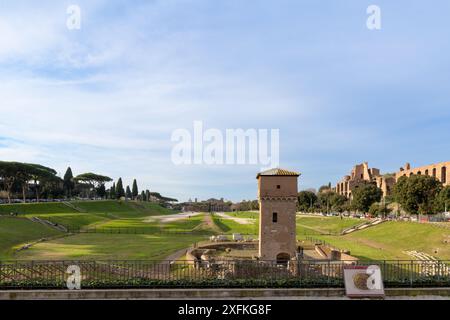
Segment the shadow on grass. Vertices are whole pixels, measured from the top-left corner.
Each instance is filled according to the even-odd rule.
[[[220,230],[224,232],[227,232],[231,230],[231,228],[227,225],[222,222],[222,220],[216,217],[213,217],[213,220],[217,227],[219,227]]]

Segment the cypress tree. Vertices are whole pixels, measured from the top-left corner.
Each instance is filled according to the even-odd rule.
[[[110,199],[116,199],[116,187],[114,182],[109,191],[109,195]]]
[[[132,197],[132,195],[131,190],[129,186],[127,186],[126,189],[126,197],[127,199],[131,199]]]
[[[97,195],[101,197],[102,199],[106,197],[107,193],[106,194],[106,189],[104,184],[101,184],[97,189],[96,191]]]
[[[146,201],[150,202],[151,200],[150,196],[150,192],[147,188],[146,193]]]
[[[117,183],[115,192],[116,194],[116,198],[119,199],[125,196],[125,192],[123,186],[122,180],[123,179],[119,178]]]
[[[139,193],[138,192],[138,188],[136,179],[134,179],[132,186],[132,198],[135,200],[137,197]]]
[[[68,167],[64,176],[63,181],[63,185],[66,197],[70,197],[69,198],[72,196],[72,192],[74,188],[74,184],[72,171],[70,167]]]

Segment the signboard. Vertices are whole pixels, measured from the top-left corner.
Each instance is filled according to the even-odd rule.
[[[381,271],[379,266],[375,265],[367,266],[360,266],[350,265],[344,267],[344,279],[346,291],[346,296],[353,298],[380,298],[380,297],[384,298],[384,288],[383,284]]]

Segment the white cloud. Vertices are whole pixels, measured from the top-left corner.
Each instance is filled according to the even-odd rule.
[[[178,128],[191,129],[193,120],[202,120],[207,128],[280,129],[281,147],[281,165],[314,172],[317,161],[335,171],[336,162],[379,154],[375,149],[392,140],[385,132],[389,132],[395,120],[388,120],[388,115],[416,118],[404,110],[441,111],[448,100],[437,94],[420,106],[401,99],[378,103],[376,93],[386,90],[382,83],[387,83],[396,97],[395,88],[406,87],[412,70],[417,83],[422,71],[437,60],[438,49],[423,49],[421,44],[399,36],[385,30],[374,39],[350,31],[337,28],[337,32],[326,23],[323,28],[318,25],[329,18],[326,14],[309,7],[317,16],[300,12],[305,21],[283,6],[272,7],[268,1],[260,7],[237,2],[222,4],[220,13],[205,1],[174,1],[162,0],[129,5],[107,1],[77,1],[83,10],[81,31],[69,31],[66,27],[66,6],[71,3],[45,1],[34,4],[19,1],[3,2],[0,18],[0,136],[10,139],[0,141],[0,159],[41,162],[63,172],[69,164],[75,172],[94,171],[129,180],[135,177],[146,187],[181,198],[226,195],[235,198],[255,198],[254,174],[258,166],[230,167],[175,167],[170,163],[171,131]],[[307,181],[320,185],[328,180],[329,173],[325,169]],[[365,106],[361,96],[373,98],[374,104]],[[405,90],[399,96],[409,96],[413,92]],[[447,64],[438,63],[436,70]],[[323,14],[323,21],[315,19]],[[384,121],[379,114],[387,114]],[[391,104],[399,105],[395,111]],[[265,17],[253,14],[254,10]],[[350,23],[344,18],[340,23]]]

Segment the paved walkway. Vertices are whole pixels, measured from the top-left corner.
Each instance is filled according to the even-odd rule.
[[[179,289],[163,289],[113,289],[97,290],[93,289],[89,290],[0,290],[0,300],[7,300],[12,299],[16,300],[57,299],[129,299],[133,300],[146,299],[217,299],[250,300],[254,299],[271,300],[350,300],[345,295],[345,289],[323,288],[273,289],[256,289],[246,288],[232,289],[228,288],[206,289],[193,289],[189,288]],[[387,288],[385,300],[450,300],[450,288]]]

